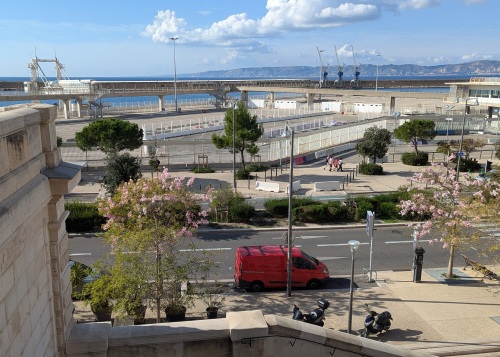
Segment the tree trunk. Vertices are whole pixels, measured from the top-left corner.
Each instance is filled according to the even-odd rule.
[[[159,250],[159,246],[157,244],[156,249],[156,311],[156,317],[157,323],[158,323],[162,322],[160,321],[161,315],[160,317],[161,305],[161,285],[163,281],[163,279],[161,275],[161,254]]]
[[[455,246],[453,243],[450,247],[450,251],[448,267],[446,278],[452,278],[453,276],[454,255],[455,253]]]
[[[241,150],[240,153],[241,158],[241,162],[243,170],[245,169],[245,165],[244,154],[244,150]]]

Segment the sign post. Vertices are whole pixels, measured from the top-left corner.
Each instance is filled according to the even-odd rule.
[[[369,282],[373,282],[372,275],[372,268],[373,246],[373,238],[374,222],[375,216],[373,212],[371,211],[367,211],[366,222],[366,232],[368,237],[370,237],[370,247],[369,268]]]

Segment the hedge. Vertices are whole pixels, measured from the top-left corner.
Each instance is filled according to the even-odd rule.
[[[71,233],[78,232],[92,232],[100,229],[101,225],[105,223],[105,219],[103,216],[99,215],[97,203],[75,202],[65,202],[65,210],[69,210],[69,215],[66,221],[66,230]]]

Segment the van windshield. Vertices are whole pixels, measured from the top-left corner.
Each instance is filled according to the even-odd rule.
[[[317,265],[319,265],[319,261],[317,259],[310,256],[308,254],[301,250],[303,256],[310,261],[313,262]]]

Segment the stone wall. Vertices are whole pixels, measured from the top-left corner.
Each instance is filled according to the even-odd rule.
[[[64,223],[67,214],[64,210],[64,194],[70,192],[80,179],[80,167],[62,162],[60,152],[56,144],[55,120],[57,112],[55,106],[38,104],[29,106],[15,106],[3,108],[0,114],[0,356],[33,356],[38,355],[51,356],[64,355],[66,341],[70,334],[73,323],[72,313],[71,286],[69,282],[68,241]]]
[[[264,316],[260,310],[229,312],[225,318],[207,320],[189,321],[147,325],[112,327],[110,323],[88,323],[76,325],[67,344],[67,357],[85,356],[130,357],[142,357],[167,355],[171,357],[193,357],[206,356],[229,357],[259,357],[263,356],[290,357],[319,356],[355,357],[359,356],[384,357],[406,357],[429,356],[425,354],[406,350],[400,347],[301,322],[288,318],[271,315]]]

